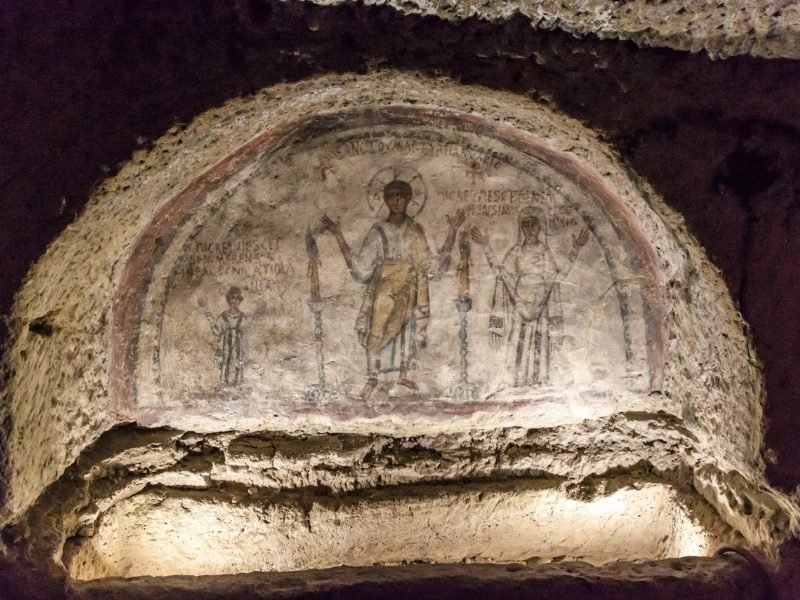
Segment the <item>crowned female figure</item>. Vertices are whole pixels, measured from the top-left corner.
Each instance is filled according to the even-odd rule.
[[[549,383],[552,350],[560,341],[563,330],[563,316],[561,308],[559,283],[566,275],[577,258],[579,250],[588,241],[589,233],[587,228],[572,237],[573,245],[564,267],[559,267],[546,241],[543,231],[546,220],[541,209],[531,207],[521,211],[518,218],[517,240],[500,261],[489,245],[488,235],[473,227],[471,234],[474,241],[483,247],[488,262],[496,277],[489,322],[490,340],[495,347],[507,346],[514,371],[514,386],[535,386]]]

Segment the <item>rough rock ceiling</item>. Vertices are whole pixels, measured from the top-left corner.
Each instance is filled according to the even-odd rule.
[[[800,10],[795,3],[785,0],[741,0],[721,2],[708,2],[700,0],[634,0],[612,1],[585,0],[578,2],[525,0],[519,1],[472,0],[462,1],[428,1],[366,0],[365,5],[388,5],[406,14],[428,15],[456,21],[474,17],[501,23],[519,13],[529,19],[532,27],[545,30],[559,29],[577,35],[594,34],[601,38],[633,41],[641,46],[662,47],[691,52],[704,51],[715,59],[744,54],[769,58],[800,58]],[[338,5],[342,0],[311,0],[320,5]]]

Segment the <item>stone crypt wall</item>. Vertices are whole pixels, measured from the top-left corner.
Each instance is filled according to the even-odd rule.
[[[101,187],[85,214],[54,243],[18,296],[16,314],[25,323],[47,315],[52,335],[22,334],[10,352],[13,426],[7,446],[11,477],[3,520],[13,524],[83,451],[83,456],[25,517],[33,529],[62,493],[55,538],[31,543],[33,555],[54,556],[82,580],[108,575],[232,573],[244,570],[305,569],[364,563],[375,549],[313,558],[322,538],[299,541],[293,555],[248,562],[238,541],[213,537],[239,523],[262,542],[287,533],[256,526],[266,505],[291,533],[312,518],[292,503],[319,505],[311,530],[334,537],[343,515],[314,493],[303,502],[290,494],[325,487],[352,504],[353,548],[375,534],[357,522],[396,528],[404,511],[428,513],[430,526],[464,513],[486,526],[484,495],[497,493],[505,523],[522,523],[537,505],[558,531],[615,506],[651,506],[654,537],[633,543],[623,558],[657,558],[707,553],[715,543],[744,541],[770,553],[797,533],[797,512],[789,500],[765,484],[760,450],[762,383],[741,322],[720,279],[676,216],[589,130],[550,109],[500,93],[389,71],[362,76],[330,76],[270,89],[211,111],[142,154]],[[169,559],[176,572],[131,562],[119,545],[134,532],[176,519],[185,509],[199,536],[216,541],[219,564]],[[549,536],[526,539],[518,549],[489,545],[482,559],[463,544],[484,534],[443,525],[435,535],[457,539],[454,554],[386,552],[382,561],[524,560],[528,555],[608,560],[591,541],[611,538],[586,524],[571,528],[586,543],[554,549]],[[408,201],[394,224],[383,191],[397,179],[408,183]],[[424,486],[366,502],[348,494],[388,486]],[[485,487],[464,490],[435,488],[466,477]],[[335,232],[352,245],[353,261],[349,269]],[[522,478],[518,487],[502,492],[501,478]],[[620,507],[603,519],[627,518]]]
[[[344,590],[352,598],[376,595],[544,597],[761,597],[766,582],[742,562],[710,554],[720,545],[747,547],[790,565],[798,526],[796,505],[764,480],[765,462],[772,481],[793,487],[791,391],[791,294],[796,140],[793,81],[797,13],[784,3],[675,3],[357,4],[236,0],[212,5],[10,5],[0,10],[0,114],[7,116],[0,152],[0,187],[10,200],[0,223],[5,307],[27,262],[53,241],[16,297],[0,422],[0,597],[315,597]],[[392,222],[382,190],[394,178],[409,182],[411,198],[401,227]],[[80,219],[56,236],[85,201],[84,187],[134,146],[141,147],[113,178],[100,182]],[[728,289],[675,215],[633,170],[681,212],[725,273]],[[751,321],[768,384],[767,415],[759,364],[738,309]],[[367,332],[385,337],[373,354],[374,390],[367,377]],[[349,269],[334,233],[340,228],[358,263]],[[664,48],[702,50],[715,57],[752,54],[719,61]],[[574,38],[560,30],[657,46]],[[13,224],[27,214],[40,215],[35,226]]]
[[[705,289],[699,259],[691,257],[637,186],[590,135],[540,107],[531,111],[510,97],[507,110],[492,109],[493,100],[452,102],[461,94],[448,90],[431,95],[411,77],[333,82],[293,87],[237,105],[199,120],[181,140],[149,155],[165,165],[158,170],[145,157],[105,187],[93,209],[48,253],[19,299],[19,314],[95,315],[96,329],[85,339],[72,339],[70,356],[80,377],[51,381],[40,374],[64,355],[55,343],[43,348],[34,334],[15,347],[16,376],[12,385],[17,406],[11,456],[25,456],[26,472],[17,465],[10,507],[23,507],[74,458],[78,450],[114,421],[140,417],[146,424],[192,425],[211,430],[236,426],[255,398],[288,401],[279,429],[309,428],[285,415],[316,377],[304,237],[308,229],[320,239],[321,288],[326,297],[337,295],[329,310],[328,358],[337,366],[344,406],[353,405],[364,367],[353,329],[364,288],[349,279],[330,237],[322,235],[318,222],[326,210],[345,223],[345,232],[355,245],[380,215],[382,183],[397,176],[415,183],[421,222],[430,232],[429,247],[443,244],[447,216],[463,205],[471,216],[467,225],[486,230],[501,256],[518,243],[518,216],[529,206],[542,212],[553,264],[568,269],[571,235],[590,225],[590,239],[562,283],[565,308],[562,355],[553,361],[555,386],[581,394],[581,386],[597,380],[600,399],[584,402],[584,411],[610,403],[600,414],[636,409],[689,415],[743,469],[757,469],[759,384],[755,365],[732,361],[746,343],[736,322],[719,315],[725,304],[701,302]],[[501,404],[518,400],[503,352],[489,352],[487,331],[496,279],[476,247],[471,276],[476,308],[470,319],[474,353],[493,357],[473,364],[483,402],[503,388]],[[421,382],[428,398],[441,398],[456,381],[456,268],[432,283],[431,301],[432,371]],[[237,283],[244,291],[243,312],[249,311],[244,383],[231,396],[214,371],[213,334],[203,312],[219,317],[228,288]],[[356,103],[392,107],[402,101],[478,114],[473,116],[399,108],[352,116],[335,109]],[[62,436],[69,431],[73,439],[60,445],[64,458],[52,463],[32,461],[34,448],[51,448],[42,436]],[[47,415],[46,398],[72,395],[70,414]],[[88,276],[53,286],[51,273],[74,271],[79,264]],[[732,388],[731,396],[718,386],[709,392],[702,378],[716,378]],[[263,416],[264,410],[244,428],[276,426]],[[233,421],[215,424],[214,409],[232,412]],[[703,334],[728,322],[728,337]],[[670,327],[670,361],[666,365],[666,326]],[[38,387],[74,385],[70,393]],[[500,115],[516,130],[490,123]],[[64,428],[39,425],[63,418]],[[556,398],[556,404],[574,402],[575,398]],[[721,420],[741,426],[720,428]],[[703,374],[690,372],[704,362]],[[613,390],[604,402],[603,387]]]

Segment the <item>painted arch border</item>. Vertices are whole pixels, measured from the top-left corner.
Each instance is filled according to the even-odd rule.
[[[493,138],[520,152],[533,156],[568,176],[593,200],[614,225],[630,254],[632,267],[641,278],[651,392],[662,391],[666,358],[666,294],[656,252],[639,226],[639,221],[630,206],[591,167],[569,152],[554,149],[541,137],[513,126],[491,121],[479,115],[449,109],[398,105],[377,107],[364,106],[328,111],[278,123],[248,141],[194,179],[159,209],[137,238],[124,268],[112,301],[110,388],[112,404],[125,415],[135,416],[136,378],[141,315],[154,270],[182,226],[194,211],[201,206],[211,192],[246,165],[253,157],[279,148],[300,134],[333,126],[344,127],[349,123],[363,125],[418,125],[465,128],[473,134]]]

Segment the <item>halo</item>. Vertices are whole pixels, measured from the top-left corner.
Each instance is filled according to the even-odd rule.
[[[534,217],[538,218],[541,226],[544,228],[549,226],[549,216],[547,211],[543,207],[536,205],[528,205],[521,208],[518,212],[517,220],[521,221],[527,218]]]
[[[520,208],[517,214],[516,218],[517,238],[519,243],[523,240],[522,225],[523,220],[529,217],[537,217],[539,220],[541,233],[547,241],[551,226],[548,211],[543,207],[536,205],[527,205]]]
[[[398,165],[384,168],[376,172],[370,180],[367,186],[366,195],[367,204],[372,214],[376,217],[384,207],[383,190],[387,183],[397,179],[405,181],[411,186],[413,194],[407,209],[407,214],[412,217],[418,216],[427,201],[427,187],[421,174],[413,168],[403,165]]]

